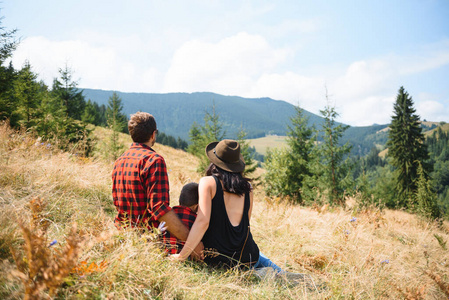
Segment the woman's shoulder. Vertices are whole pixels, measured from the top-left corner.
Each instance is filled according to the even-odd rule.
[[[213,176],[205,176],[200,179],[199,184],[205,185],[208,186],[215,186],[216,184],[216,182]]]

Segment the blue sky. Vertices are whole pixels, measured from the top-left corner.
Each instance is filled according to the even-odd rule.
[[[403,86],[413,98],[417,112],[423,119],[449,122],[449,0],[331,1],[161,1],[139,0],[117,1],[84,1],[16,0],[0,2],[2,25],[8,29],[17,28],[21,42],[12,59],[14,66],[19,69],[27,59],[37,74],[49,85],[66,64],[72,69],[80,87],[122,91],[155,93],[204,91],[247,97],[270,97],[276,100],[284,100],[317,114],[326,104],[326,90],[330,102],[340,114],[339,121],[355,126],[389,123],[398,87]]]

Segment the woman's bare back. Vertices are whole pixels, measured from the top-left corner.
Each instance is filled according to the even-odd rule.
[[[223,194],[226,211],[230,222],[233,226],[238,226],[240,223],[242,218],[244,207],[244,195],[241,196],[236,194],[227,192],[225,191]]]

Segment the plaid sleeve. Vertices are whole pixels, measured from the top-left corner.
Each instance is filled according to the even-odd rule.
[[[148,211],[153,218],[157,220],[165,214],[171,210],[169,200],[169,184],[166,166],[164,159],[161,156],[157,155],[152,157],[147,161],[147,165],[144,169],[146,179],[145,182],[146,193],[149,198],[148,201],[149,206]]]
[[[183,242],[177,239],[171,235],[169,231],[166,231],[162,238],[162,242],[166,252],[169,254],[175,254],[180,252],[184,244]],[[191,229],[196,218],[196,214],[190,209],[186,207],[180,206],[173,206],[173,210],[177,215],[184,225]]]
[[[191,229],[196,218],[196,214],[192,212],[189,208],[180,206],[175,206],[173,208],[175,212],[184,225]]]

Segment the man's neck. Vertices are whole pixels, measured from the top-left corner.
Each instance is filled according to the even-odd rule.
[[[152,148],[152,147],[154,144],[153,140],[151,138],[148,142],[142,143],[144,144],[151,148]]]

